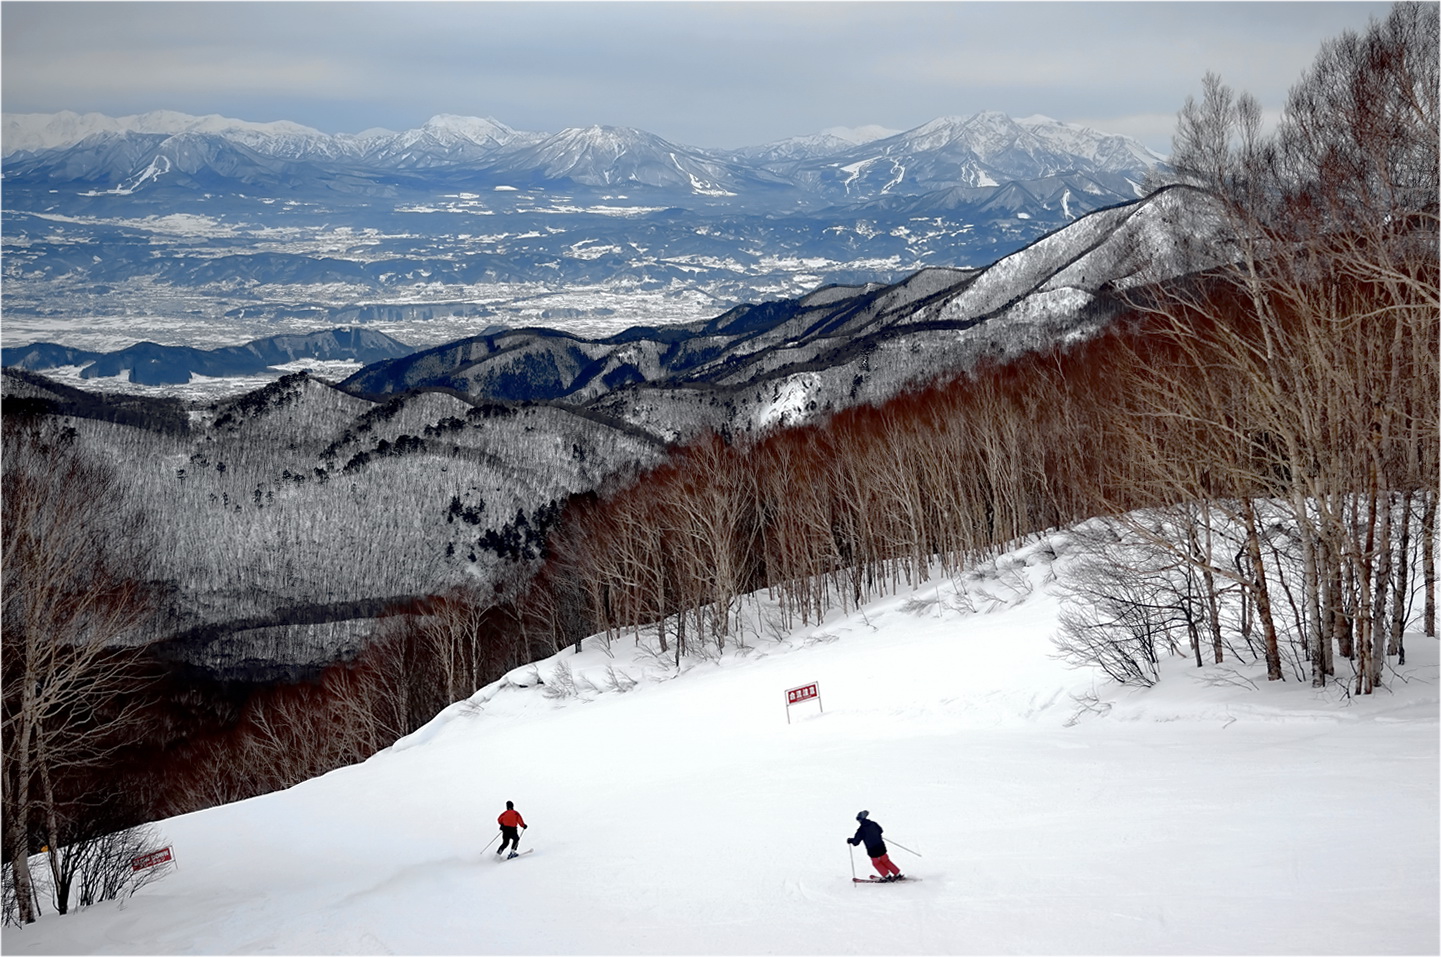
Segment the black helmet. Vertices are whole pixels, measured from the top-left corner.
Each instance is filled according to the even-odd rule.
[[[865,821],[868,817],[868,811],[862,809],[856,816],[856,820],[861,821]]]
[[[513,810],[514,806],[512,801],[508,800],[506,803],[506,810]]]

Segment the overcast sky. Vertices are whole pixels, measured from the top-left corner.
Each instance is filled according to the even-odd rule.
[[[156,2],[6,1],[0,4],[0,98],[5,112],[94,111],[119,116],[161,109],[258,121],[292,120],[329,133],[414,128],[439,112],[494,118],[516,129],[547,132],[595,124],[642,128],[679,144],[706,147],[754,145],[834,127],[874,124],[901,131],[940,117],[994,109],[1018,117],[1038,114],[1132,136],[1167,154],[1176,112],[1210,69],[1275,112],[1325,39],[1384,16],[1388,4],[1328,2],[833,2],[559,2]]]

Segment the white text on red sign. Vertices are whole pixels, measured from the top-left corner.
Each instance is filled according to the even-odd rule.
[[[168,862],[172,859],[171,849],[167,847],[134,857],[131,861],[132,871],[137,871]]]
[[[788,703],[794,703],[816,697],[818,696],[818,687],[816,683],[792,689],[787,691]]]

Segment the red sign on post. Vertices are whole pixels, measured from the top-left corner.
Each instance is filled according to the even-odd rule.
[[[131,863],[132,871],[138,871],[172,861],[173,857],[171,848],[167,847],[141,855],[132,858]]]
[[[809,684],[786,690],[787,720],[790,724],[790,717],[789,710],[791,706],[814,698],[823,713],[823,705],[820,700],[818,682],[813,682]]]

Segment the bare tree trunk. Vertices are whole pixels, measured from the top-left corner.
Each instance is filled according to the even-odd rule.
[[[1318,683],[1313,677],[1313,684],[1323,687],[1327,679],[1334,676],[1334,652],[1341,640],[1345,620],[1342,605],[1342,569],[1336,550],[1324,537],[1318,544],[1320,555],[1318,563],[1326,572],[1322,586],[1322,608],[1323,624],[1319,658],[1315,665],[1321,669],[1321,679]]]
[[[35,904],[34,881],[29,867],[30,845],[28,824],[30,817],[30,804],[28,792],[29,775],[25,768],[11,769],[8,759],[5,763],[4,781],[7,809],[4,821],[5,855],[9,856],[19,920],[22,924],[34,922],[39,917]],[[20,787],[12,797],[11,786],[17,783],[12,776],[19,778]]]
[[[1421,526],[1421,552],[1423,572],[1425,582],[1424,633],[1429,637],[1437,637],[1436,622],[1436,525],[1438,517],[1437,500],[1437,491],[1433,488],[1424,492],[1424,505]]]
[[[1397,665],[1405,665],[1404,636],[1410,599],[1411,543],[1411,532],[1414,494],[1410,489],[1402,494],[1399,510],[1401,523],[1397,545],[1398,559],[1395,563],[1394,580],[1391,587],[1392,596],[1392,613],[1386,654],[1398,658]]]
[[[1374,596],[1372,602],[1372,630],[1373,646],[1371,659],[1373,664],[1373,683],[1380,685],[1388,645],[1392,639],[1390,632],[1390,602],[1395,600],[1397,596],[1391,594],[1393,554],[1392,531],[1394,508],[1390,491],[1378,491],[1380,518],[1380,527],[1374,553]]]
[[[1253,503],[1248,499],[1244,499],[1242,506],[1246,537],[1246,553],[1249,561],[1252,578],[1251,587],[1255,602],[1256,613],[1262,625],[1268,681],[1284,679],[1281,663],[1278,639],[1271,608],[1271,602]]]
[[[1200,634],[1194,610],[1197,604],[1196,585],[1197,576],[1196,567],[1203,561],[1196,529],[1195,521],[1187,520],[1186,525],[1186,533],[1193,564],[1186,567],[1186,594],[1182,596],[1189,639],[1197,669],[1203,667]]]

